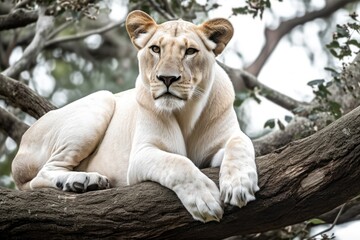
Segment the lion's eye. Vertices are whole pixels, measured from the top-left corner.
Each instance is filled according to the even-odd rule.
[[[160,47],[155,45],[154,45],[149,48],[155,53],[160,53]]]
[[[198,53],[198,50],[194,48],[190,48],[186,49],[186,50],[185,54],[188,55],[192,55],[196,53],[197,51]]]

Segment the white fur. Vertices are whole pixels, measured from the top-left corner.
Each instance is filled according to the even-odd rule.
[[[224,71],[215,63],[214,55],[204,44],[196,32],[201,31],[198,26],[182,21],[173,21],[162,25],[150,26],[153,31],[150,40],[143,37],[134,40],[137,47],[144,46],[138,53],[140,72],[135,88],[115,95],[105,91],[97,92],[57,110],[50,112],[37,121],[24,135],[18,152],[13,162],[12,174],[19,189],[29,189],[52,187],[67,191],[75,191],[79,192],[138,183],[144,181],[154,181],[173,190],[194,219],[205,222],[214,220],[219,221],[223,214],[222,203],[243,207],[247,202],[255,199],[254,194],[258,189],[254,150],[251,142],[247,136],[241,132],[233,106],[234,91],[230,80]],[[171,96],[156,98],[159,91],[164,91],[164,85],[153,76],[167,71],[181,74],[181,78],[170,86],[170,92],[178,97]],[[199,170],[198,166],[220,166],[220,188]],[[161,38],[164,49],[154,67],[149,64],[154,55],[148,53],[149,47]],[[178,45],[184,43],[184,38],[199,50],[198,54],[182,60],[182,50]],[[167,36],[173,25],[179,28],[176,37]],[[135,18],[140,15],[145,23],[148,16],[138,11],[128,17]],[[167,54],[168,48],[173,53]],[[202,57],[203,61],[195,61]],[[134,18],[129,22],[136,22]]]

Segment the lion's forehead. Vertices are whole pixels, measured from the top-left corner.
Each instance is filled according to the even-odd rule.
[[[201,38],[199,36],[196,31],[196,25],[191,23],[180,20],[166,22],[160,25],[154,35],[150,44],[154,44],[158,45],[163,48],[167,47],[176,48],[182,49],[192,47],[200,47],[202,44]]]
[[[195,25],[192,23],[181,20],[176,20],[172,21],[169,21],[159,25],[159,30],[166,32],[172,36],[175,37],[179,36],[179,35],[188,33],[193,32],[195,31],[196,25]]]

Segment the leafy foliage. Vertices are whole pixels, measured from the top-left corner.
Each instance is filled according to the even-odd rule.
[[[336,30],[333,34],[333,39],[326,47],[335,58],[342,62],[342,72],[346,73],[346,69],[348,65],[347,60],[350,59],[360,52],[360,44],[357,39],[360,35],[360,25],[358,21],[358,14],[354,12],[348,15],[352,20],[345,24],[336,24]],[[335,84],[346,92],[351,93],[353,90],[353,86],[347,81],[341,79],[340,71],[330,67],[324,68],[331,73],[332,79],[328,81],[321,79],[313,80],[307,83],[313,90],[316,99],[318,100],[319,106],[314,108],[314,112],[326,112],[332,115],[336,120],[342,116],[343,112],[339,103],[330,99],[331,95],[329,88],[334,84]]]
[[[271,8],[271,1],[269,0],[247,0],[245,6],[231,9],[233,10],[233,15],[243,14],[241,15],[251,14],[254,18],[258,16],[261,18],[263,17],[263,14],[266,8]],[[280,3],[283,0],[279,0]]]

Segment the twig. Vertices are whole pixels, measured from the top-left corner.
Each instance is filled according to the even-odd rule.
[[[343,204],[338,213],[334,221],[330,227],[306,239],[309,239],[307,240],[313,239],[317,236],[322,235],[322,234],[331,230],[334,228],[338,220],[344,209],[346,205],[346,204],[347,203]]]
[[[74,22],[73,18],[72,20],[67,21],[60,26],[49,34],[48,37],[48,39],[50,39],[57,35],[58,34],[63,30],[70,26],[70,25],[74,23]]]
[[[149,0],[150,3],[157,12],[161,15],[167,20],[171,20],[175,18],[173,17],[164,10],[163,10],[159,4],[152,0]]]
[[[60,37],[49,41],[45,43],[45,47],[48,47],[52,45],[65,42],[74,41],[86,38],[87,37],[94,34],[101,34],[105,32],[109,31],[115,28],[122,26],[124,23],[124,21],[119,22],[111,23],[101,28],[84,32],[82,33],[64,37]]]
[[[307,13],[303,16],[294,18],[280,23],[280,24],[275,30],[265,29],[265,35],[266,39],[265,44],[262,49],[260,53],[256,59],[251,65],[245,68],[245,70],[256,76],[260,73],[260,71],[269,57],[272,53],[283,36],[289,32],[297,26],[313,20],[317,18],[322,18],[330,16],[333,13],[340,8],[341,8],[348,4],[348,3],[358,1],[356,0],[350,0],[346,1],[328,1],[325,7],[320,10],[315,11]]]
[[[171,5],[168,0],[163,0],[162,2],[164,3],[166,10],[172,17],[173,18],[177,18],[177,17],[172,8]]]
[[[31,2],[31,0],[25,0],[18,2],[13,9],[17,9],[25,7],[27,4]]]
[[[308,104],[304,102],[300,102],[292,98],[273,89],[258,81],[256,77],[249,73],[238,69],[234,69],[229,67],[221,62],[217,61],[220,66],[225,70],[233,82],[243,80],[247,88],[252,90],[256,88],[259,88],[263,96],[274,103],[288,110],[293,112],[297,108],[301,106],[306,107]]]
[[[6,76],[11,77],[15,77],[35,60],[39,52],[43,49],[47,36],[49,32],[53,27],[54,23],[54,17],[45,15],[46,7],[39,7],[39,17],[36,26],[36,33],[31,43],[27,47],[24,51],[24,53],[20,60],[1,73]]]

